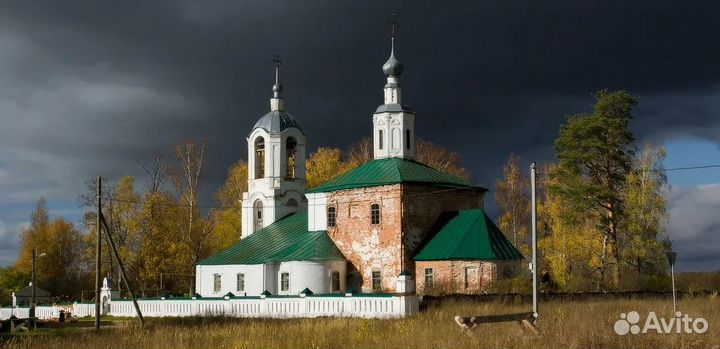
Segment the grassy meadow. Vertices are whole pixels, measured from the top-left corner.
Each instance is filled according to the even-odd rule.
[[[642,326],[649,311],[653,311],[660,317],[670,318],[672,314],[672,300],[665,299],[568,301],[551,301],[540,304],[539,336],[524,331],[517,323],[482,324],[470,335],[463,333],[453,320],[454,316],[503,314],[528,311],[529,304],[510,304],[498,302],[478,302],[450,300],[431,306],[420,314],[403,319],[385,320],[373,320],[342,318],[295,319],[288,320],[274,319],[197,318],[187,319],[147,319],[146,327],[140,327],[135,319],[116,319],[98,334],[90,329],[70,328],[40,331],[34,334],[1,337],[0,346],[7,348],[428,348],[651,348],[720,348],[720,299],[716,295],[691,297],[679,300],[677,308],[693,317],[703,317],[709,322],[709,330],[703,334],[645,334],[618,336],[612,328],[623,312],[636,311],[640,313]]]

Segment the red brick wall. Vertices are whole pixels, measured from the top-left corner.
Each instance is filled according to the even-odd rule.
[[[331,194],[327,201],[328,205],[335,205],[337,209],[336,228],[328,227],[328,233],[351,264],[348,269],[349,276],[348,285],[368,293],[372,288],[372,270],[381,270],[382,282],[382,290],[388,292],[394,292],[396,278],[401,271],[400,264],[401,196],[401,188],[399,184],[395,185],[353,189],[336,192]],[[380,204],[381,219],[378,225],[371,225],[371,205],[374,203]]]
[[[433,291],[452,293],[467,293],[476,292],[488,286],[495,280],[502,277],[504,268],[507,264],[503,262],[468,260],[460,261],[417,261],[415,272],[417,276],[416,283],[417,293],[425,293]],[[425,268],[432,268],[433,282],[433,289],[429,289],[425,284]]]
[[[380,270],[382,278],[382,291],[395,292],[396,278],[403,269],[414,274],[415,268],[413,258],[418,246],[427,236],[442,213],[461,209],[482,207],[483,192],[471,190],[445,190],[433,187],[418,185],[399,184],[395,185],[353,189],[335,192],[330,195],[327,202],[336,207],[336,227],[328,227],[328,233],[350,263],[348,285],[368,293],[372,288],[372,270]],[[371,206],[374,202],[381,205],[381,220],[379,225],[371,225]],[[401,249],[402,230],[404,233],[404,249]]]

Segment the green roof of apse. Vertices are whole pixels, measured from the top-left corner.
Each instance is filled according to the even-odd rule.
[[[392,157],[388,158],[371,160],[351,170],[336,177],[314,189],[308,191],[308,193],[329,192],[341,190],[406,183],[413,183],[452,188],[463,188],[479,190],[486,190],[467,181],[413,160]]]
[[[460,210],[456,216],[448,221],[431,239],[414,258],[417,261],[448,260],[519,260],[524,259],[522,255],[495,225],[482,209]]]
[[[229,247],[200,261],[199,265],[253,264],[261,264],[267,262],[325,260],[346,260],[343,255],[325,231],[308,231],[308,221],[307,212],[303,211],[283,218],[266,227],[259,230]]]

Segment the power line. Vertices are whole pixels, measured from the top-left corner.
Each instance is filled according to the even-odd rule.
[[[711,164],[709,165],[703,165],[691,166],[681,167],[667,168],[663,168],[644,170],[640,170],[637,172],[658,172],[677,171],[696,170],[701,169],[720,168],[720,164]],[[550,174],[546,173],[537,172],[537,175],[541,175],[546,176]]]
[[[689,170],[702,169],[715,168],[719,168],[720,164],[715,164],[713,165],[707,165],[693,166],[685,167],[667,168],[660,170],[654,170],[657,171],[663,171],[661,170],[668,171],[674,171]]]
[[[328,201],[327,204],[307,204],[308,207],[317,206],[325,206],[328,204],[347,204],[362,203],[377,202],[381,200],[398,199],[403,198],[437,194],[442,193],[463,190],[473,190],[473,188],[465,187],[459,187],[457,188],[450,188],[430,191],[428,192],[407,194],[399,196],[386,196],[382,197],[378,200],[372,199],[359,199],[339,201]],[[235,208],[239,208],[236,206],[212,205],[202,205],[200,204],[196,205],[167,203],[153,203],[151,205],[169,207],[180,207],[215,208],[220,209]],[[128,200],[112,198],[105,198],[106,201],[110,201],[134,204],[149,204],[145,201],[135,200]],[[395,190],[384,190],[373,192],[374,194],[397,191]],[[293,206],[289,206],[283,203],[279,203],[275,206],[288,207],[295,207]],[[245,206],[241,208],[250,208],[254,206]]]

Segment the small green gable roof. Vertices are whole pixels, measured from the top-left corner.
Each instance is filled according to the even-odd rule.
[[[448,221],[428,242],[415,257],[415,261],[458,260],[519,260],[524,259],[522,255],[495,225],[482,209],[478,208],[459,211],[457,215]]]
[[[308,231],[308,219],[307,212],[303,211],[285,217],[239,241],[233,245],[219,252],[200,261],[199,265],[253,264],[261,264],[267,262],[296,261],[341,260],[346,259],[325,231]]]
[[[320,186],[308,191],[308,193],[329,192],[341,190],[405,183],[414,183],[453,188],[466,188],[486,191],[486,189],[475,185],[467,181],[435,169],[431,167],[413,160],[401,158],[392,157],[388,158],[371,160],[353,169],[334,178]]]

